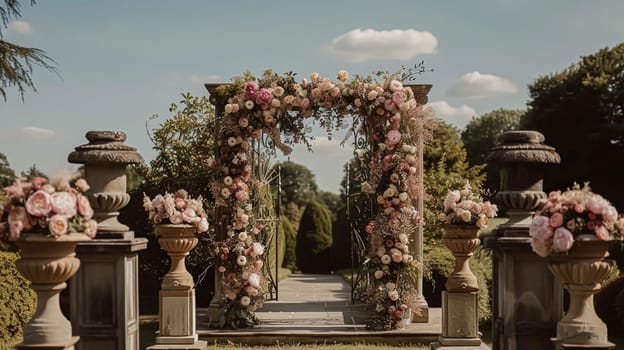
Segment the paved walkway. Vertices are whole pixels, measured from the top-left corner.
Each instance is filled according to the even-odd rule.
[[[436,340],[441,331],[440,321],[440,309],[435,308],[429,309],[429,323],[414,323],[401,330],[374,332],[365,330],[365,322],[369,317],[364,304],[351,304],[351,286],[338,275],[309,275],[295,274],[279,282],[279,300],[266,302],[263,308],[255,313],[262,323],[254,329],[224,330],[207,329],[201,320],[205,310],[198,309],[198,333],[201,339],[211,342],[231,342],[251,345],[285,343],[316,343],[328,341],[345,343],[354,342],[375,342],[400,344],[405,343],[428,343]]]

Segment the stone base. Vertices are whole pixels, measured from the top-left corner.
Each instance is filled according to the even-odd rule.
[[[16,349],[39,350],[74,350],[74,344],[76,344],[81,337],[76,336],[72,336],[68,343],[64,344],[19,344],[15,346]]]
[[[428,304],[424,297],[422,296],[421,296],[417,298],[415,307],[416,306],[417,310],[415,310],[412,314],[412,323],[428,323],[429,321],[429,309]]]
[[[182,344],[194,343],[197,339],[195,319],[195,289],[190,290],[174,291],[161,290],[159,293],[160,309],[160,321],[159,330],[160,338],[167,339],[171,338],[180,339],[175,343]],[[162,343],[160,340],[156,343]]]
[[[585,350],[589,349],[596,350],[608,350],[615,349],[615,344],[608,342],[592,344],[574,344],[567,341],[562,342],[556,338],[552,338],[551,340],[554,345],[556,350]]]
[[[482,342],[478,345],[467,346],[463,345],[443,345],[438,342],[436,342],[431,344],[431,349],[434,350],[489,350],[488,346]]]
[[[208,322],[209,327],[214,328],[220,328],[220,320],[224,313],[224,307],[221,303],[219,298],[215,295],[211,301],[207,313],[208,318]]]
[[[192,344],[157,344],[147,347],[146,350],[163,350],[167,349],[184,350],[202,350],[207,349],[207,341],[197,341]]]
[[[440,343],[444,345],[457,345],[478,346],[481,342],[478,331],[478,315],[477,292],[466,293],[460,292],[452,292],[442,291],[442,334],[440,338]]]

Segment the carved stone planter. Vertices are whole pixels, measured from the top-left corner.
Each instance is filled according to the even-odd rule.
[[[473,292],[478,291],[477,279],[470,269],[469,264],[469,259],[480,245],[480,241],[478,237],[479,228],[473,225],[444,225],[443,243],[452,253],[455,258],[455,266],[454,270],[448,277],[445,286],[448,292]]]
[[[594,308],[593,295],[601,289],[600,283],[606,279],[613,267],[613,262],[604,260],[611,242],[599,240],[594,235],[588,235],[589,240],[577,240],[570,251],[565,255],[559,255],[551,257],[548,267],[569,292],[570,296],[570,304],[565,316],[557,323],[557,344],[563,348],[577,346],[588,348],[608,349],[615,345],[608,341],[607,327],[597,315]]]
[[[78,243],[89,239],[86,235],[79,233],[73,233],[55,238],[47,237],[38,233],[24,233],[16,243],[21,250],[21,258],[16,261],[16,267],[21,274],[32,283],[31,288],[37,293],[37,305],[35,313],[32,318],[24,327],[24,341],[16,347],[22,349],[36,348],[57,349],[73,349],[73,345],[78,341],[78,337],[73,337],[71,324],[62,313],[59,304],[59,294],[68,285],[64,282],[76,273],[80,265],[80,260],[76,258],[75,249]]]
[[[195,236],[195,226],[182,224],[179,225],[169,224],[155,226],[155,232],[159,237],[158,242],[162,249],[166,251],[171,260],[171,267],[168,273],[164,277],[161,286],[161,290],[191,290],[194,286],[193,276],[187,271],[185,264],[185,259],[188,254],[197,244],[198,240]]]

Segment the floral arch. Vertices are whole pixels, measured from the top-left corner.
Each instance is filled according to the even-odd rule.
[[[368,253],[372,284],[366,296],[371,308],[371,316],[367,325],[372,329],[388,329],[397,327],[405,309],[414,302],[414,270],[418,265],[410,249],[422,220],[416,206],[423,196],[422,167],[422,146],[431,136],[436,121],[430,108],[417,102],[414,92],[423,85],[404,86],[399,74],[387,75],[380,81],[367,77],[355,76],[352,80],[346,71],[339,71],[336,81],[314,74],[300,82],[296,82],[294,73],[280,75],[267,71],[258,79],[248,73],[226,85],[206,85],[216,106],[219,123],[214,163],[219,174],[211,189],[217,205],[217,234],[222,241],[217,248],[217,273],[221,290],[216,293],[224,304],[226,315],[242,319],[241,326],[251,325],[255,319],[254,312],[263,302],[263,246],[257,239],[264,228],[261,220],[256,219],[252,199],[263,183],[254,178],[252,165],[253,149],[250,144],[266,134],[274,147],[288,155],[296,142],[310,145],[306,121],[314,121],[329,132],[346,126],[346,116],[352,116],[355,135],[366,139],[365,146],[357,145],[354,153],[356,159],[355,178],[361,185],[362,192],[367,194],[375,204],[374,215],[361,227],[368,235]],[[424,101],[430,86],[425,86]]]

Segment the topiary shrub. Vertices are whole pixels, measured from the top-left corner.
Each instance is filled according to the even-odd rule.
[[[15,262],[19,257],[17,253],[10,251],[5,247],[0,247],[0,348],[12,348],[12,345],[21,342],[23,335],[23,325],[31,319],[36,307],[36,295],[33,290],[29,287],[29,282],[24,278],[20,274],[15,267]]]
[[[330,251],[331,270],[334,270],[347,268],[351,268],[351,239],[350,224],[347,215],[346,206],[339,208],[335,214],[336,218],[332,226],[333,236],[333,244]]]
[[[282,215],[280,218],[280,236],[284,237],[284,255],[282,263],[283,267],[291,270],[292,271],[298,271],[297,262],[296,250],[297,240],[297,232],[290,221],[286,216]]]
[[[297,264],[303,273],[330,273],[329,254],[333,242],[332,235],[332,228],[331,215],[328,209],[323,205],[316,201],[311,201],[307,206],[302,216],[297,235],[297,241],[296,250]]]

